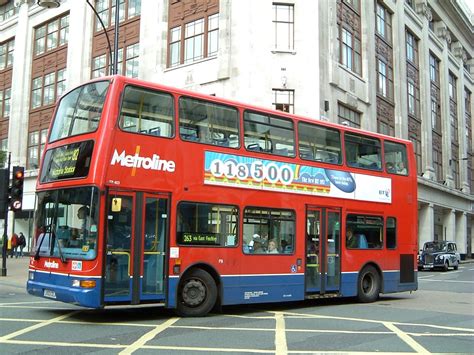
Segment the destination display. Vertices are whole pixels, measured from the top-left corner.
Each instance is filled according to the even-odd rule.
[[[220,245],[219,236],[218,234],[206,233],[188,233],[178,233],[178,243],[185,245]]]
[[[52,149],[48,150],[45,155],[43,167],[41,174],[41,181],[42,183],[60,180],[85,177],[88,176],[93,149],[94,141],[85,141],[70,144]]]

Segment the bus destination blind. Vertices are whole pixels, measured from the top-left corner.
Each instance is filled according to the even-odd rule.
[[[43,169],[41,173],[41,182],[49,182],[58,180],[78,178],[86,177],[88,175],[93,149],[93,141],[84,141],[70,144],[55,148],[47,151],[44,160]]]

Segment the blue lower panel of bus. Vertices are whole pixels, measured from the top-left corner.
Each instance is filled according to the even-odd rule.
[[[60,274],[56,274],[30,271],[30,276],[33,272],[33,279],[30,278],[27,283],[27,289],[28,293],[37,296],[64,302],[76,304],[86,307],[95,308],[100,308],[100,298],[101,280],[97,278],[80,278],[76,276],[72,276]],[[96,282],[96,286],[93,288],[72,287],[73,280],[90,280]]]
[[[417,276],[415,272],[415,281],[412,283],[400,283],[400,271],[387,271],[383,273],[383,278],[382,293],[391,293],[415,290],[417,289]],[[358,272],[349,272],[347,273],[342,273],[341,278],[341,296],[346,297],[352,297],[357,296],[357,290]]]
[[[303,300],[305,296],[304,287],[305,278],[303,274],[281,274],[279,275],[250,275],[228,276],[221,276],[221,288],[223,293],[221,301],[222,305],[257,303],[292,301]],[[168,307],[176,307],[176,292],[179,280],[176,276],[169,279],[169,298]]]

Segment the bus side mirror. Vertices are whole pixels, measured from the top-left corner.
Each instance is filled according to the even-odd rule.
[[[114,198],[112,199],[111,210],[113,212],[120,212],[121,210],[122,199],[120,198]]]

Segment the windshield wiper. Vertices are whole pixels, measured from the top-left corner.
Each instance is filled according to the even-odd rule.
[[[62,251],[61,243],[60,243],[59,239],[57,239],[58,251],[60,258],[60,259],[63,263],[67,263],[67,259],[64,255]],[[54,233],[53,234],[53,243],[56,239],[56,237]]]
[[[44,239],[45,240],[48,233],[51,234],[51,232],[44,232],[39,235],[39,237],[42,237],[39,245],[36,250],[35,257],[34,255],[34,260],[39,260],[40,258],[40,253],[41,247],[43,243]]]

